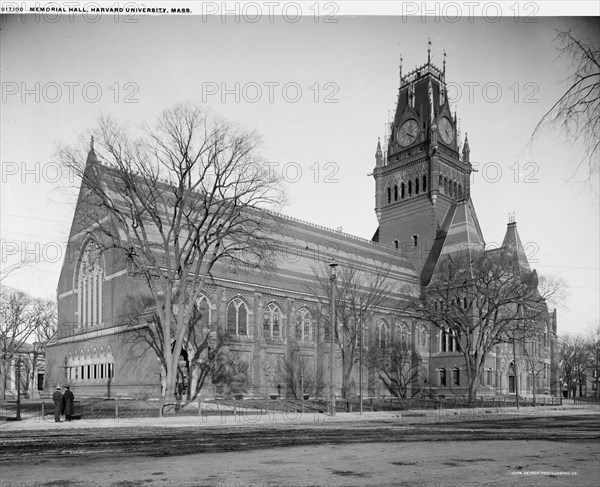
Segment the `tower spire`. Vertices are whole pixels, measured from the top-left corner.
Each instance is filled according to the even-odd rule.
[[[428,65],[430,64],[431,58],[431,41],[429,37],[428,38]]]
[[[446,52],[444,48],[443,55],[443,68],[442,73],[445,78],[446,66]]]
[[[376,160],[376,167],[379,167],[383,165],[383,154],[380,141],[380,139],[378,136],[378,140],[376,152],[375,156]]]
[[[463,158],[463,162],[465,163],[469,163],[470,161],[470,149],[468,141],[468,134],[469,133],[465,132],[465,139],[462,152]]]

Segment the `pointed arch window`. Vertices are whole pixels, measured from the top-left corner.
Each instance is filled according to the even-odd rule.
[[[403,322],[400,328],[400,345],[403,351],[407,351],[408,349],[408,344],[409,338],[408,333],[408,329],[405,323]]]
[[[419,193],[419,180],[418,176],[415,180],[415,194],[418,195]]]
[[[105,274],[103,260],[99,247],[95,242],[91,242],[85,247],[79,267],[78,282],[78,313],[80,326],[85,327],[98,325],[102,323],[102,301],[103,297],[102,288]]]
[[[227,325],[228,333],[235,335],[239,335],[243,336],[247,335],[247,328],[248,310],[246,305],[240,298],[236,298],[228,304],[227,311]]]
[[[404,182],[401,182],[401,187],[400,185],[401,193],[401,199],[405,199],[405,186]]]
[[[302,308],[296,312],[296,339],[304,341],[313,341],[313,325],[312,316],[310,312],[307,308]]]
[[[387,187],[387,202],[390,203],[391,203],[391,188],[389,187]]]
[[[275,339],[276,338],[281,338],[281,332],[282,314],[281,310],[278,305],[274,303],[271,303],[264,307],[263,322],[263,334],[265,338]]]
[[[394,201],[397,201],[398,199],[398,185],[394,185]]]
[[[426,192],[427,190],[427,177],[428,176],[424,175],[422,177],[422,188],[423,192]]]
[[[388,340],[388,329],[387,325],[384,321],[380,321],[379,325],[378,326],[378,346],[381,350],[385,350],[387,348]]]
[[[408,195],[409,197],[412,196],[412,182],[410,179],[408,182]]]

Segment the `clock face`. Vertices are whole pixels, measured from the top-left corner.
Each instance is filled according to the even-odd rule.
[[[451,144],[454,139],[454,130],[452,124],[448,118],[444,117],[440,120],[438,126],[439,132],[442,139],[446,144]]]
[[[401,146],[405,147],[415,142],[419,132],[419,125],[414,119],[410,119],[403,123],[399,128],[397,132],[397,141]]]

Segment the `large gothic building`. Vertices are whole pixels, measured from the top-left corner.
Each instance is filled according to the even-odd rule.
[[[309,289],[315,289],[318,271],[327,271],[333,248],[338,267],[355,269],[368,276],[384,271],[391,286],[387,297],[365,316],[364,335],[366,347],[388,347],[394,344],[407,344],[412,352],[407,359],[418,372],[408,383],[408,394],[465,396],[467,388],[464,357],[460,350],[460,338],[431,324],[417,314],[406,311],[407,288],[426,293],[441,258],[460,248],[484,248],[485,243],[470,194],[470,153],[468,140],[459,141],[456,116],[451,113],[446,91],[445,70],[428,63],[401,77],[397,106],[386,144],[377,143],[373,173],[376,191],[375,210],[379,225],[370,241],[289,217],[279,217],[278,239],[285,250],[278,259],[276,273],[238,272],[225,266],[218,267],[210,284],[204,290],[198,305],[203,311],[204,328],[215,336],[226,336],[223,349],[248,365],[247,396],[283,394],[290,388],[282,365],[299,356],[305,363],[306,380],[314,385],[310,396],[328,395],[331,349],[321,302]],[[78,396],[158,397],[161,393],[161,369],[155,353],[142,342],[130,339],[147,325],[142,318],[133,329],[127,318],[128,304],[146,286],[111,249],[99,253],[94,225],[78,216],[89,193],[81,189],[57,291],[60,332],[47,349],[46,388],[69,383]],[[557,371],[554,344],[556,313],[548,315],[544,335],[535,345],[544,364],[541,373],[532,375],[519,355],[515,361],[512,347],[501,343],[489,353],[477,392],[487,396],[514,394],[517,387],[522,394],[530,394],[535,383],[537,393],[557,393]],[[390,395],[375,366],[369,359],[355,366],[347,387],[356,394],[361,379],[365,396]],[[524,271],[531,272],[514,220],[509,222],[502,247],[512,250]],[[338,394],[342,386],[340,347],[335,347],[333,385]],[[86,164],[99,164],[92,146]],[[203,394],[216,393],[209,380]]]

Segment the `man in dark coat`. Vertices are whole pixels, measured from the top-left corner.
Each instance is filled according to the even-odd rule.
[[[71,418],[74,414],[74,395],[70,390],[70,386],[66,386],[66,390],[63,396],[62,400],[63,408],[63,412],[65,416],[66,421],[70,422]]]
[[[62,404],[63,396],[61,392],[61,388],[57,386],[56,390],[53,395],[54,408],[54,412],[55,422],[61,422],[60,419]]]

